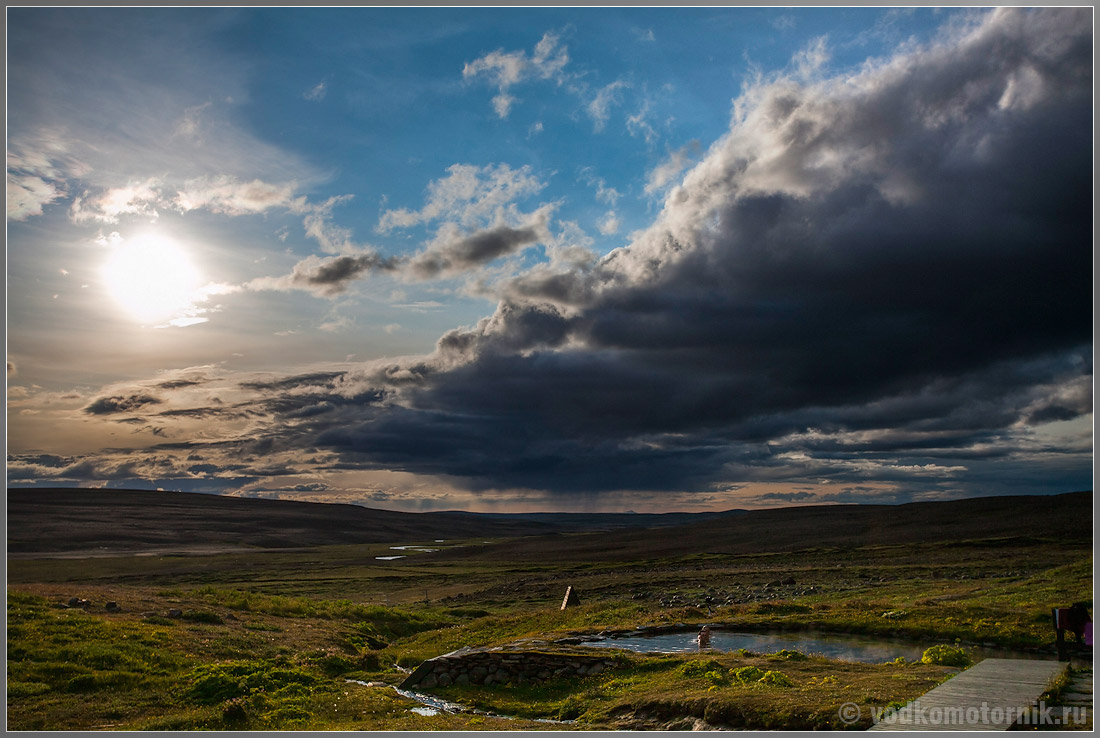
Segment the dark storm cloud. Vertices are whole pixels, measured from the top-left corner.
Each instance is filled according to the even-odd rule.
[[[127,396],[111,396],[98,398],[82,410],[86,413],[96,415],[103,415],[133,411],[144,406],[152,404],[161,404],[161,400],[150,395],[142,394],[134,394]]]
[[[806,85],[782,78],[761,84],[742,97],[731,132],[671,194],[657,223],[629,247],[614,252],[589,271],[522,276],[510,285],[497,313],[472,330],[451,332],[440,340],[438,355],[457,362],[405,390],[406,410],[393,409],[370,422],[326,431],[316,441],[353,461],[468,477],[472,483],[566,489],[690,487],[723,477],[735,458],[749,471],[775,465],[753,443],[825,455],[957,453],[1006,438],[1015,423],[1077,417],[1091,409],[1091,165],[1091,38],[1087,10],[1031,11],[996,10],[956,42],[914,53],[848,81],[835,80]],[[882,477],[924,474],[944,465],[896,463],[873,468]],[[818,428],[818,440],[791,439],[810,428]]]
[[[260,390],[285,390],[303,387],[312,387],[317,386],[331,389],[335,380],[343,376],[344,372],[316,372],[271,380],[253,380],[240,383],[241,388]]]
[[[231,446],[205,446],[212,453],[261,455],[289,450],[329,452],[328,469],[378,468],[445,476],[474,489],[519,487],[562,492],[613,490],[702,490],[744,482],[835,482],[834,502],[887,498],[873,482],[893,484],[890,501],[914,500],[919,491],[957,496],[1025,486],[1054,492],[1081,486],[1092,465],[1089,445],[1054,452],[1032,437],[1031,423],[1078,418],[1091,410],[1092,138],[1092,10],[1003,8],[938,44],[866,68],[850,77],[807,82],[784,76],[760,81],[737,99],[730,131],[670,193],[654,225],[596,263],[572,267],[542,265],[504,284],[498,309],[474,327],[447,332],[428,357],[375,363],[344,374],[293,377],[243,386],[261,395],[249,406],[270,414],[270,425]],[[491,258],[512,242],[487,239],[447,258]]]
[[[450,238],[432,246],[411,259],[405,267],[410,275],[418,279],[431,279],[441,276],[456,274],[487,263],[500,257],[514,252],[524,246],[538,242],[542,236],[541,229],[534,227],[514,228],[502,225],[463,237],[452,234]]]
[[[199,380],[177,379],[179,380],[171,380],[159,383],[157,386],[160,388],[169,390],[200,385],[204,383]]]
[[[392,258],[383,257],[371,250],[333,257],[320,257],[312,255],[296,264],[288,276],[257,278],[244,286],[252,290],[304,290],[321,297],[333,297],[346,291],[350,283],[368,273],[376,271],[393,271],[399,262]]]

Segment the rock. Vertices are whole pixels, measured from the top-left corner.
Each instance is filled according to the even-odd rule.
[[[105,606],[106,611],[114,613],[115,612],[121,612],[122,608],[114,601],[108,601]]]
[[[438,680],[438,685],[442,687],[447,687],[452,685],[453,681],[449,674],[445,673],[439,676]]]
[[[796,584],[794,577],[789,577],[783,580],[782,579],[782,584],[788,586],[792,586]]]
[[[169,609],[166,615],[169,618],[177,619],[182,617],[182,610],[178,609]]]
[[[465,673],[460,673],[454,680],[455,685],[466,685],[470,683],[470,677]]]
[[[485,666],[476,666],[470,669],[469,674],[470,679],[477,683],[483,682],[490,672]]]
[[[229,620],[237,621],[239,619],[232,613],[228,612],[224,615],[224,619]]]
[[[587,673],[589,675],[595,675],[601,673],[604,669],[604,663],[598,662],[593,664],[588,668]]]
[[[422,680],[418,686],[427,689],[431,689],[437,686],[437,680],[434,675],[430,674]]]

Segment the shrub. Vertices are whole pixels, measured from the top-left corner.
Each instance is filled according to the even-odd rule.
[[[239,661],[222,664],[208,664],[197,667],[190,672],[187,694],[192,700],[201,704],[216,704],[237,697],[243,697],[258,692],[274,692],[291,685],[299,685],[308,688],[317,681],[316,677],[299,668],[265,661]],[[308,693],[308,689],[303,689],[303,693]]]
[[[972,658],[962,647],[940,644],[931,647],[925,650],[921,659],[921,663],[965,668],[973,664]]]
[[[687,677],[704,677],[708,672],[719,671],[724,671],[724,667],[716,661],[712,660],[693,660],[681,664],[677,669],[678,673]]]
[[[743,683],[755,682],[764,676],[765,672],[755,666],[745,666],[737,669],[733,671],[734,678]]]
[[[773,686],[778,686],[787,687],[794,686],[790,678],[778,671],[768,670],[757,680],[761,683]]]

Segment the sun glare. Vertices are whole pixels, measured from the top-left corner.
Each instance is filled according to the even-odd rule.
[[[110,294],[130,318],[145,324],[163,322],[175,317],[192,306],[197,291],[201,285],[201,276],[184,250],[174,241],[158,234],[145,234],[126,241],[115,248],[102,268],[102,276]]]

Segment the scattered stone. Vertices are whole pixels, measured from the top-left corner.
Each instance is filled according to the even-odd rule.
[[[169,618],[177,619],[183,616],[182,610],[178,609],[169,609],[166,615]]]
[[[68,606],[71,608],[76,608],[87,609],[91,607],[91,603],[89,600],[77,597],[72,597],[68,602]]]
[[[105,608],[107,612],[117,613],[118,612],[122,612],[122,608],[114,601],[110,601],[106,603]]]

